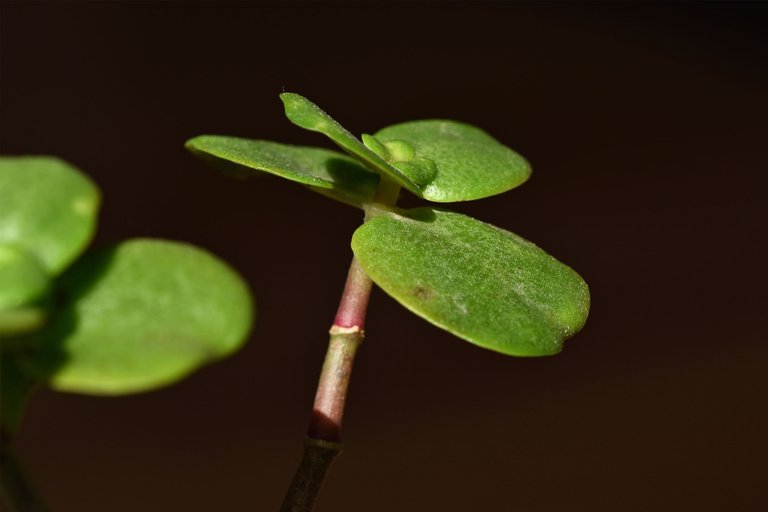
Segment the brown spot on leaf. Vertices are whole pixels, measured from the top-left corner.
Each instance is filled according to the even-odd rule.
[[[430,289],[422,286],[415,286],[411,291],[411,295],[420,300],[425,301],[431,298],[434,292]]]

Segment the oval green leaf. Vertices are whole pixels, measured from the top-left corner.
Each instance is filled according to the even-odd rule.
[[[355,160],[338,152],[317,148],[288,145],[264,140],[254,140],[234,137],[213,135],[202,135],[187,141],[186,146],[192,153],[205,159],[214,158],[226,163],[235,164],[241,169],[261,171],[309,186],[314,190],[346,203],[358,205],[372,201],[379,179],[378,174],[368,171]]]
[[[536,246],[514,234],[457,213],[428,208],[397,212],[383,212],[368,221],[353,234],[352,247],[362,266],[376,284],[408,309],[439,327],[481,347],[514,356],[538,356],[555,354],[561,350],[563,341],[577,332],[585,323],[589,307],[589,294],[587,286],[577,273]]]
[[[436,170],[433,177],[421,191],[424,199],[436,202],[454,202],[478,199],[498,194],[518,186],[527,180],[531,173],[531,168],[524,158],[492,137],[483,130],[467,124],[446,120],[421,120],[386,127],[375,134],[376,139],[385,145],[405,143],[413,148],[415,160],[421,159],[434,163]],[[392,162],[394,166],[403,170],[412,164],[407,161],[402,163]]]
[[[284,103],[286,116],[293,123],[302,128],[324,134],[345,151],[365,164],[371,169],[387,177],[404,187],[411,192],[421,197],[421,189],[424,184],[415,181],[403,171],[391,165],[375,152],[364,144],[314,103],[296,93],[284,93],[279,96]]]
[[[64,274],[60,280],[62,311],[41,334],[42,365],[36,365],[54,389],[79,393],[112,395],[145,391],[177,381],[201,365],[232,353],[244,342],[252,324],[253,304],[246,285],[234,270],[208,252],[187,244],[152,239],[137,239],[124,242],[113,248],[89,253]]]
[[[91,180],[75,168],[58,158],[41,156],[0,157],[0,243],[21,248],[39,260],[48,273],[56,275],[69,265],[86,247],[94,233],[100,199],[98,190]]]

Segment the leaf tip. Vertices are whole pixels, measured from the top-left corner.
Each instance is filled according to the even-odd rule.
[[[188,139],[185,141],[184,146],[187,149],[192,149],[196,147],[199,142],[204,136],[199,135]]]
[[[287,114],[289,110],[293,111],[302,105],[315,105],[304,97],[296,93],[284,92],[279,95],[279,97],[283,103]]]

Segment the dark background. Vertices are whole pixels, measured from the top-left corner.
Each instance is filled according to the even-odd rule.
[[[105,194],[97,245],[135,236],[165,237],[198,243],[232,263],[249,280],[259,302],[259,319],[251,340],[238,355],[200,371],[179,385],[153,393],[112,399],[40,392],[32,399],[18,447],[54,512],[276,510],[299,457],[329,327],[351,255],[349,239],[362,214],[276,178],[240,182],[215,174],[185,152],[183,142],[196,134],[217,133],[331,147],[321,136],[298,129],[285,120],[277,95],[285,89],[313,99],[355,134],[405,120],[440,116],[477,124],[530,159],[535,174],[521,189],[453,208],[511,230],[535,242],[579,271],[592,288],[593,305],[587,325],[556,358],[516,359],[477,349],[413,316],[380,291],[374,291],[365,342],[355,369],[345,425],[346,451],[334,467],[318,510],[765,511],[768,410],[765,272],[768,50],[766,4],[286,4],[1,2],[1,150],[4,154],[58,154],[92,175]]]

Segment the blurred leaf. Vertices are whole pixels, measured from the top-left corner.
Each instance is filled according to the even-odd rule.
[[[531,243],[511,233],[460,214],[442,210],[421,208],[398,213],[384,212],[366,222],[353,235],[352,247],[362,266],[376,284],[411,311],[440,327],[479,346],[509,355],[534,356],[554,354],[561,350],[563,340],[576,333],[584,325],[589,307],[589,290],[578,274]]]
[[[56,275],[69,265],[86,247],[94,233],[99,203],[99,190],[89,179],[74,167],[57,158],[41,156],[0,157],[0,243],[20,248],[39,260],[48,273]]]
[[[483,130],[467,124],[445,120],[422,120],[389,126],[377,132],[374,137],[386,147],[411,147],[412,155],[401,162],[392,161],[392,165],[413,176],[421,172],[431,177],[421,191],[424,199],[437,202],[451,202],[477,199],[505,192],[525,182],[532,172],[526,160],[509,148],[501,144]],[[433,163],[436,170],[424,171],[425,162]]]
[[[287,145],[263,140],[252,140],[227,136],[203,135],[189,140],[185,146],[197,156],[207,156],[233,163],[245,168],[264,172],[310,186],[314,190],[346,203],[358,205],[372,201],[380,177],[362,167],[356,160],[338,152],[317,148]]]
[[[374,151],[364,144],[316,105],[302,96],[292,93],[284,93],[279,96],[284,103],[286,115],[290,121],[302,128],[324,134],[340,147],[350,154],[366,164],[372,169],[386,176],[421,198],[421,187],[426,183],[420,183],[415,181],[403,171],[392,166]]]
[[[36,366],[57,390],[94,394],[118,394],[138,392],[173,383],[204,363],[226,356],[241,346],[251,327],[254,307],[246,285],[230,267],[207,252],[190,245],[162,240],[136,239],[121,243],[114,248],[89,253],[62,276],[59,283],[62,293],[62,311],[41,334],[43,363]]]

